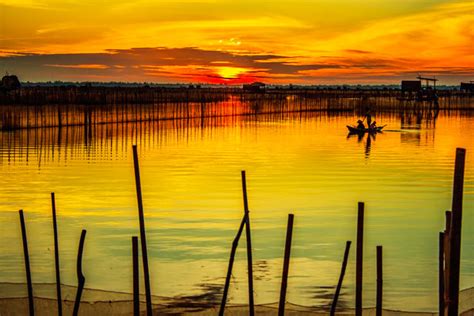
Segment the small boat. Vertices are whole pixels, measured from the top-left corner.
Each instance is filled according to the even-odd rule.
[[[376,133],[382,132],[382,129],[386,126],[381,126],[371,129],[363,128],[365,129],[360,129],[356,127],[347,125],[347,127],[349,131],[349,133],[354,134],[374,133]]]

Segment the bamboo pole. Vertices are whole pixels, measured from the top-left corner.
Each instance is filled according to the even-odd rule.
[[[444,277],[445,277],[444,264],[444,243],[445,235],[442,231],[439,234],[439,249],[438,280],[438,288],[439,313],[440,316],[444,315],[445,305],[444,294],[445,296],[445,285],[444,287],[445,282]]]
[[[29,313],[30,316],[34,316],[35,311],[34,310],[34,300],[32,283],[30,266],[28,246],[26,227],[24,217],[23,210],[19,210],[21,228],[23,245],[24,257],[26,274],[27,282],[28,295]]]
[[[244,215],[240,224],[237,234],[232,243],[232,246],[229,261],[225,284],[224,286],[222,299],[219,312],[219,316],[223,316],[224,314],[226,304],[227,300],[228,291],[230,283],[235,255],[239,240],[243,230],[243,228],[246,222],[246,215]]]
[[[133,272],[133,290],[134,312],[134,316],[139,316],[140,314],[140,310],[139,287],[139,270],[138,247],[138,237],[133,235],[132,240],[132,250]]]
[[[461,245],[462,210],[465,161],[466,150],[462,148],[457,148],[456,153],[453,190],[452,211],[450,238],[450,266],[449,289],[448,314],[450,316],[457,316],[459,311],[459,291],[460,269]]]
[[[288,220],[286,238],[284,258],[283,267],[282,279],[280,295],[278,315],[283,316],[285,312],[286,295],[287,287],[287,283],[289,268],[291,249],[292,236],[293,228],[294,217],[293,213],[288,215]]]
[[[53,222],[54,244],[55,263],[56,281],[57,302],[58,314],[60,316],[62,315],[62,306],[61,287],[60,274],[59,253],[58,236],[57,227],[56,212],[55,195],[53,191],[51,194],[52,212]]]
[[[450,260],[450,241],[451,223],[451,219],[452,215],[451,211],[446,211],[445,214],[446,221],[445,225],[444,238],[444,294],[443,292],[444,298],[444,313],[441,315],[447,315],[448,311],[449,292]]]
[[[137,149],[137,145],[133,145],[134,168],[135,172],[136,192],[137,196],[139,217],[140,232],[140,236],[142,252],[143,267],[144,271],[145,292],[146,298],[147,316],[152,316],[152,312],[151,291],[149,269],[148,264],[148,260],[145,229],[144,214],[143,208],[141,186],[139,166],[138,156]]]
[[[336,289],[331,307],[330,314],[332,316],[334,316],[336,311],[339,295],[341,290],[344,277],[347,265],[349,253],[350,251],[351,241],[346,241],[346,246],[343,259],[339,280]]]
[[[75,302],[73,312],[73,316],[77,316],[78,315],[81,299],[82,293],[84,286],[85,282],[85,278],[82,271],[82,258],[85,238],[86,236],[86,230],[82,229],[80,240],[79,244],[76,269],[78,281],[78,286],[76,294]]]
[[[356,261],[356,298],[355,305],[356,311],[356,316],[362,316],[362,293],[363,271],[363,240],[364,218],[364,203],[359,201],[358,206],[358,210],[357,233]]]
[[[249,307],[249,315],[252,316],[254,315],[254,307],[253,284],[253,273],[252,254],[251,233],[249,212],[247,195],[246,178],[246,172],[241,170],[242,185],[243,197],[245,217],[246,219],[245,225],[246,229],[247,254],[248,278],[248,285]]]
[[[376,259],[377,273],[376,286],[377,284],[376,293],[376,316],[382,316],[383,292],[383,264],[382,249],[382,245],[381,247],[380,245],[376,247]]]

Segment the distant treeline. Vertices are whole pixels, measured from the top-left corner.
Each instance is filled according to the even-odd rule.
[[[129,87],[141,87],[164,88],[172,89],[195,88],[235,89],[242,88],[242,85],[209,84],[203,83],[164,83],[142,82],[74,82],[56,81],[36,82],[24,81],[20,83],[24,87],[122,87],[120,88]],[[342,90],[346,89],[353,90],[361,89],[366,90],[384,90],[388,89],[393,90],[401,89],[401,84],[328,84],[308,85],[286,84],[266,84],[266,89],[281,89],[285,90],[290,89],[305,90],[303,89],[313,90],[318,89],[323,90],[330,89]],[[437,90],[459,90],[461,86],[457,85],[437,85]]]

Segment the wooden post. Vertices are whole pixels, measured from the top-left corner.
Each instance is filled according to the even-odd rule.
[[[288,215],[288,220],[286,238],[285,250],[284,257],[283,268],[281,288],[280,295],[278,315],[283,316],[285,312],[286,293],[287,289],[287,283],[289,268],[291,248],[292,236],[294,217],[293,213]]]
[[[243,228],[246,222],[246,215],[243,216],[239,229],[233,241],[231,251],[226,278],[226,279],[223,291],[223,295],[221,303],[219,312],[219,316],[223,316],[224,315],[225,307],[227,300],[227,296],[230,283],[235,255],[239,240],[241,235],[243,231]]]
[[[447,315],[448,309],[447,311],[448,306],[449,296],[449,292],[450,260],[450,242],[451,220],[451,211],[446,211],[445,214],[446,221],[445,225],[444,238],[444,246],[443,244],[444,250],[444,291],[443,295],[444,301],[444,311],[442,315]]]
[[[251,234],[250,225],[250,221],[248,204],[246,182],[246,175],[245,171],[241,171],[242,184],[243,198],[244,206],[244,210],[246,221],[245,225],[246,229],[247,253],[248,277],[248,285],[249,307],[249,315],[252,316],[254,315],[254,307],[253,284],[253,274],[252,253]]]
[[[355,300],[356,316],[362,316],[362,293],[363,271],[363,241],[364,219],[364,203],[359,201],[358,206],[357,236],[356,257],[356,296]]]
[[[439,281],[438,279],[439,291],[438,299],[439,301],[439,316],[445,315],[444,314],[445,304],[444,297],[445,291],[444,282],[445,284],[444,276],[445,278],[444,269],[444,238],[445,234],[441,231],[439,234],[439,254],[438,275]]]
[[[337,304],[339,296],[341,290],[344,277],[347,265],[348,259],[351,243],[351,241],[347,241],[342,265],[339,280],[336,289],[331,307],[330,314],[332,316],[334,316],[336,311]]]
[[[452,212],[450,239],[450,264],[449,289],[448,312],[448,316],[457,316],[459,311],[459,290],[460,268],[461,246],[462,207],[465,160],[466,150],[462,148],[457,148],[456,154],[453,189]]]
[[[383,268],[382,249],[382,245],[381,247],[380,245],[376,247],[376,254],[377,276],[376,301],[376,316],[382,316],[383,292]]]
[[[78,281],[78,286],[75,301],[73,312],[73,316],[77,316],[78,315],[81,299],[82,293],[84,286],[85,282],[85,278],[82,272],[82,259],[84,243],[86,235],[86,230],[83,229],[81,235],[79,244],[76,269]]]
[[[445,226],[446,224],[445,229],[445,231],[448,235],[451,229],[451,211],[446,211],[445,214],[445,219],[446,221]]]
[[[58,236],[57,229],[56,210],[55,199],[55,195],[53,191],[51,194],[52,212],[53,222],[54,244],[55,261],[56,283],[57,300],[58,314],[60,316],[62,316],[62,306],[61,287],[60,274],[59,253]]]
[[[134,311],[134,316],[139,316],[140,314],[140,309],[139,286],[139,270],[138,247],[138,237],[133,235],[132,240],[132,250],[133,272],[133,289]]]
[[[26,227],[23,212],[23,210],[19,210],[21,228],[23,245],[24,257],[26,274],[27,282],[28,296],[29,310],[29,314],[30,316],[34,316],[34,300],[32,283],[30,266],[28,246]]]
[[[140,232],[140,236],[142,252],[143,267],[144,271],[145,292],[146,298],[147,316],[152,316],[152,312],[151,291],[147,251],[146,238],[144,216],[142,197],[140,176],[138,156],[137,149],[137,145],[133,145],[133,150],[134,166],[135,174],[136,190],[138,205]]]

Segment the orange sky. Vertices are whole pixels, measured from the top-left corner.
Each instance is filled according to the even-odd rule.
[[[292,0],[179,0],[141,0],[132,2],[121,0],[0,0],[0,71],[18,74],[21,80],[40,81],[54,80],[77,81],[201,82],[236,84],[258,80],[271,83],[331,84],[336,83],[398,83],[400,79],[416,77],[418,73],[439,78],[441,84],[457,84],[461,81],[474,80],[473,35],[474,1],[420,0]]]

